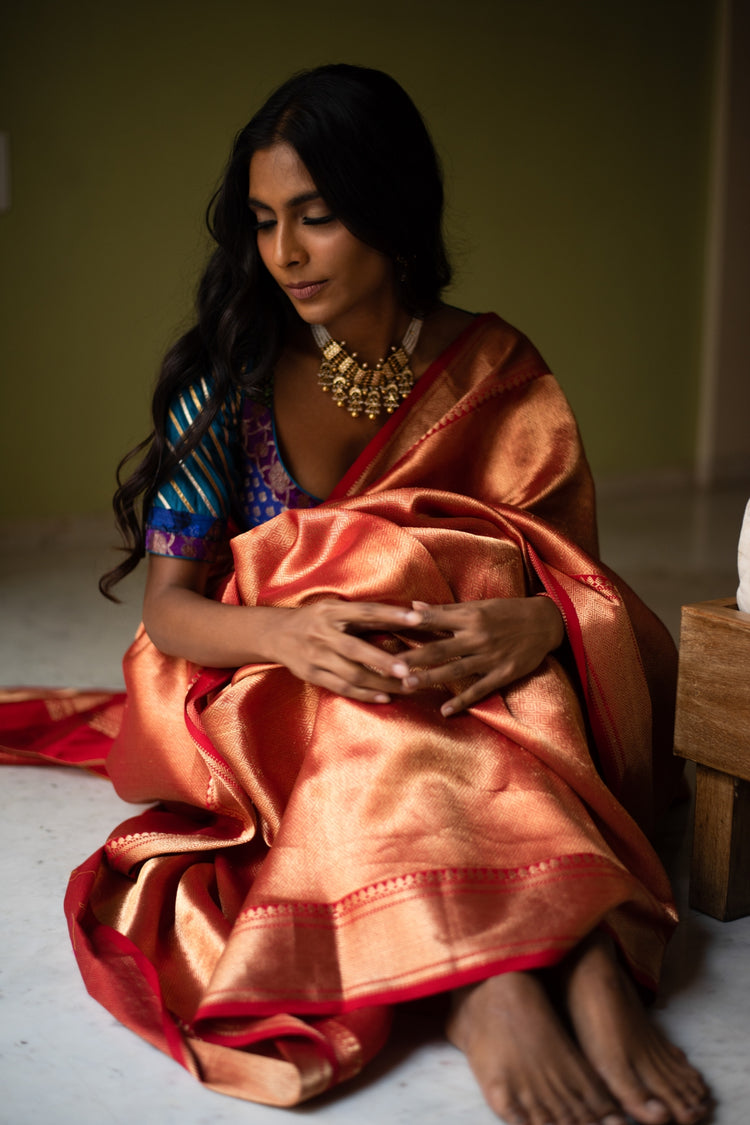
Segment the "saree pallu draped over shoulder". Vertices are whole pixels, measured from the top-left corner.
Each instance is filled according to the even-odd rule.
[[[669,710],[675,654],[665,629],[597,559],[594,496],[575,423],[556,383],[526,339],[492,315],[478,319],[424,376],[327,502],[313,510],[289,511],[233,540],[234,570],[219,595],[228,603],[295,607],[325,597],[408,605],[413,599],[437,604],[548,592],[564,614],[568,641],[533,673],[454,718],[441,717],[442,688],[371,707],[304,683],[276,664],[208,671],[158,653],[141,629],[125,660],[127,699],[90,697],[74,716],[75,698],[19,699],[3,739],[6,760],[62,760],[106,770],[122,798],[159,803],[118,827],[101,850],[73,873],[65,902],[74,948],[89,991],[121,1020],[217,1090],[270,1104],[293,1105],[355,1074],[385,1042],[393,1003],[457,987],[499,972],[552,965],[597,925],[609,930],[637,980],[654,988],[675,915],[667,879],[643,832],[669,783]],[[392,651],[424,642],[423,635],[379,638]],[[58,738],[45,733],[44,708],[60,725]]]

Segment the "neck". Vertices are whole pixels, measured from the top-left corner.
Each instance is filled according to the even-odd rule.
[[[373,366],[388,354],[392,345],[400,343],[411,320],[410,314],[398,306],[388,309],[384,309],[377,314],[368,316],[352,314],[346,321],[342,320],[324,326],[333,338],[339,342],[343,341],[346,350],[351,354],[356,352],[360,362]]]

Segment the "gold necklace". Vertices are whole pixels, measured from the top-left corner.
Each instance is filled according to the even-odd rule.
[[[398,407],[400,400],[407,397],[416,381],[408,362],[417,342],[424,321],[416,316],[410,323],[400,345],[392,345],[389,355],[370,368],[366,363],[358,364],[356,352],[349,354],[343,341],[335,342],[323,325],[312,325],[311,329],[316,343],[324,355],[318,374],[318,384],[325,393],[330,392],[334,402],[355,418],[364,412],[370,420],[375,420],[384,408],[389,415]]]

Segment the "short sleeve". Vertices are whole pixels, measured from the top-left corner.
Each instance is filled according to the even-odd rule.
[[[240,431],[240,393],[232,390],[200,442],[178,465],[169,481],[162,486],[153,501],[145,522],[147,553],[204,561],[214,561],[227,537],[227,528],[237,490]],[[184,434],[205,407],[211,392],[210,382],[204,378],[176,397],[169,406],[166,437],[169,448],[174,451]]]

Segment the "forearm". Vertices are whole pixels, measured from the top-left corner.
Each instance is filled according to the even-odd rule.
[[[387,703],[391,692],[401,692],[401,684],[392,674],[393,656],[365,639],[368,634],[398,631],[415,623],[419,615],[406,608],[372,603],[352,603],[328,598],[298,608],[224,605],[203,596],[209,568],[174,559],[151,559],[144,606],[144,623],[150,639],[164,654],[181,656],[203,666],[232,668],[251,663],[280,663],[299,679],[364,702]]]
[[[144,624],[149,637],[158,649],[168,655],[181,656],[195,663],[210,667],[238,667],[248,663],[276,662],[273,640],[278,631],[280,616],[293,612],[283,608],[225,605],[212,600],[197,591],[185,588],[170,587],[145,598],[143,616]]]

